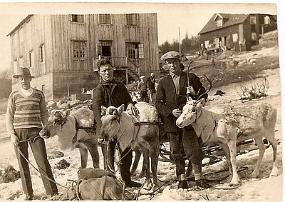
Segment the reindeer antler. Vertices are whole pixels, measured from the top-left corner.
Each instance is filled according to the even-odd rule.
[[[212,80],[210,80],[204,73],[203,75],[209,83],[210,86],[209,86],[208,90],[207,90],[203,93],[200,95],[199,96],[197,99],[198,101],[200,99],[211,90],[213,85]],[[199,89],[198,94],[200,90],[201,89]]]

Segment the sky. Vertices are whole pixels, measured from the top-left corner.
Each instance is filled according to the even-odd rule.
[[[158,39],[160,44],[166,41],[172,42],[179,39],[179,28],[180,30],[181,40],[186,34],[196,36],[203,27],[212,16],[215,13],[258,13],[277,14],[277,5],[273,3],[237,4],[223,4],[221,3],[217,4],[177,3],[98,3],[63,3],[12,3],[5,2],[7,3],[0,3],[0,71],[9,67],[10,65],[10,39],[6,36],[27,14],[53,14],[88,13],[117,13],[140,12],[146,12],[157,13],[158,27]]]

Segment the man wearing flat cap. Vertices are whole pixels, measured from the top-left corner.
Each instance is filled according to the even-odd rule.
[[[196,185],[207,189],[209,186],[202,178],[202,158],[203,160],[202,144],[201,140],[197,137],[195,132],[191,125],[180,130],[176,125],[176,119],[180,116],[182,107],[186,104],[187,98],[187,88],[189,83],[191,90],[190,97],[195,100],[200,96],[207,99],[207,94],[205,93],[205,89],[197,76],[190,72],[187,79],[187,74],[183,70],[184,68],[181,62],[179,53],[175,51],[171,51],[164,54],[160,60],[164,60],[169,70],[169,74],[160,80],[158,84],[155,104],[162,119],[164,125],[164,129],[169,138],[170,144],[171,157],[174,159],[176,166],[176,173],[178,180],[178,188],[188,189],[188,185],[185,174],[185,161],[183,157],[184,153],[186,154],[186,158],[191,162],[194,174]]]
[[[18,88],[11,93],[8,100],[6,119],[6,125],[7,131],[11,138],[11,141],[14,146],[19,165],[23,191],[26,196],[25,200],[32,200],[34,196],[28,162],[28,142],[30,146],[39,169],[47,196],[48,197],[58,194],[58,190],[54,180],[50,164],[47,159],[46,147],[43,139],[39,135],[42,126],[46,124],[48,119],[48,112],[46,106],[44,94],[40,91],[31,87],[30,83],[33,76],[32,77],[28,68],[21,68],[20,71],[13,76],[18,82]]]

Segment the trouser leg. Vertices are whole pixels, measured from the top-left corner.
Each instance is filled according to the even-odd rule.
[[[53,195],[58,194],[58,190],[56,185],[54,181],[55,181],[52,172],[51,167],[47,158],[46,148],[44,140],[40,137],[39,137],[32,141],[29,142],[37,164],[41,174],[41,176],[44,186],[47,195]]]
[[[25,158],[28,159],[28,143],[26,142],[22,142],[24,143],[19,143],[18,146],[16,146],[14,147],[15,151],[19,166],[21,179],[23,191],[26,195],[33,196],[33,192],[31,179],[29,167],[28,163],[25,159]],[[21,154],[19,152],[20,150]]]
[[[120,170],[121,176],[123,181],[127,183],[131,181],[131,174],[130,169],[132,162],[132,153],[131,148],[127,148],[126,150],[125,148],[125,151],[119,153],[121,153],[120,155],[122,159],[121,158]]]
[[[108,166],[107,167],[109,171],[113,172],[115,168],[114,167],[114,158],[115,152],[116,140],[110,140],[107,144],[107,162]]]
[[[185,173],[185,162],[183,158],[183,150],[182,139],[182,135],[179,133],[168,133],[170,142],[170,147],[171,155],[174,161],[175,161],[176,169],[176,174],[178,178],[180,175]]]
[[[202,142],[200,138],[198,138],[192,126],[190,126],[183,129],[183,136],[182,140],[185,153],[187,157],[191,163],[193,168],[193,172],[195,177],[195,180],[199,180],[202,176],[202,161],[204,154],[203,156],[202,146]]]

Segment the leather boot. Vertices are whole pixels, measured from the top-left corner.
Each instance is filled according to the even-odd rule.
[[[178,176],[178,181],[179,181],[178,185],[178,189],[182,188],[183,189],[188,189],[189,188],[188,185],[185,175],[186,174],[182,174]]]

